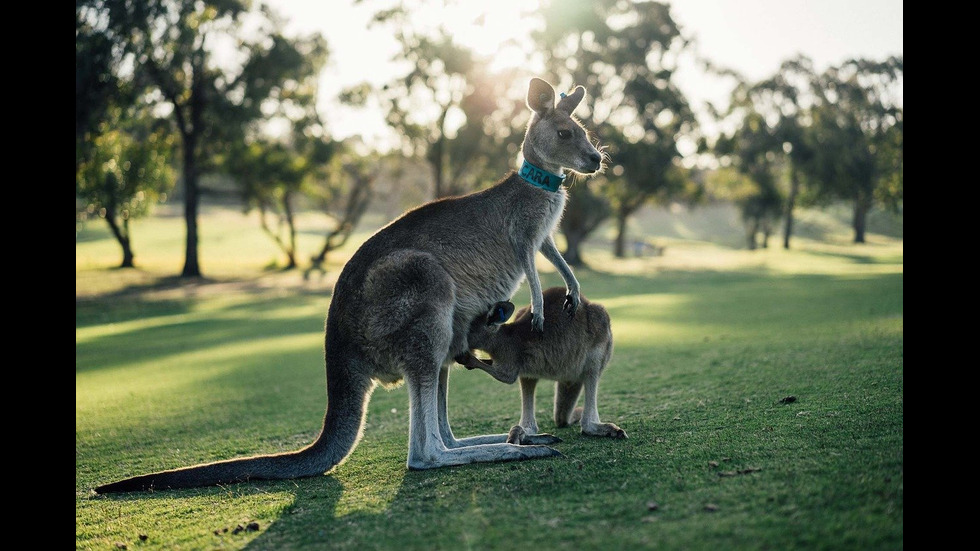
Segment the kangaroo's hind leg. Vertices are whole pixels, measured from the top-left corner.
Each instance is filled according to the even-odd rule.
[[[404,375],[410,399],[409,443],[407,466],[412,469],[424,469],[480,462],[504,461],[561,455],[558,451],[544,446],[519,446],[500,442],[449,448],[455,441],[448,423],[447,408],[449,355],[453,336],[453,315],[455,304],[455,283],[437,260],[429,254],[406,251],[391,256],[379,263],[370,275],[366,290],[378,298],[374,305],[377,313],[370,322],[371,341],[376,344],[376,354],[397,365],[398,371]],[[398,296],[381,292],[392,287],[402,289]]]
[[[506,443],[525,445],[548,445],[560,443],[562,439],[549,434],[538,434],[526,431],[522,426],[516,424],[508,434],[492,434],[476,436],[459,439],[455,438],[448,422],[448,385],[449,369],[444,367],[440,372],[439,387],[439,422],[442,438],[447,448],[458,448],[483,444]]]
[[[434,362],[427,365],[420,363],[406,370],[406,381],[410,398],[410,427],[408,465],[409,469],[425,469],[481,462],[506,461],[561,456],[560,452],[544,445],[517,445],[503,442],[505,435],[490,435],[449,441],[460,447],[449,448],[442,434],[439,410],[439,381],[440,365]],[[495,443],[470,443],[477,442],[486,442],[490,440]]]

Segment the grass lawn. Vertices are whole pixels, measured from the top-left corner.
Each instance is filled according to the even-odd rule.
[[[324,410],[323,324],[336,271],[367,233],[333,257],[327,276],[310,279],[266,269],[278,256],[255,222],[236,211],[211,208],[202,217],[202,268],[209,279],[190,283],[170,278],[181,269],[183,230],[180,217],[159,215],[134,225],[137,270],[115,270],[120,251],[100,224],[92,223],[76,234],[76,549],[353,549],[903,549],[903,241],[874,234],[860,247],[842,239],[794,241],[794,249],[743,250],[694,238],[671,237],[661,257],[616,259],[595,244],[585,250],[592,269],[576,270],[586,296],[607,306],[613,321],[615,352],[599,390],[599,416],[626,429],[628,441],[586,438],[573,429],[554,429],[551,419],[552,386],[539,384],[537,412],[541,429],[561,436],[564,458],[466,466],[418,472],[406,470],[408,411],[406,388],[374,391],[363,439],[348,460],[329,475],[293,481],[250,483],[190,490],[96,496],[89,489],[119,478],[206,461],[299,448],[316,437]],[[500,384],[484,373],[453,369],[448,412],[456,436],[504,432],[520,418],[520,387]],[[318,220],[308,219],[300,241],[303,260],[319,243]],[[560,278],[542,261],[544,284],[560,284]],[[524,286],[513,300],[519,306],[529,299]]]

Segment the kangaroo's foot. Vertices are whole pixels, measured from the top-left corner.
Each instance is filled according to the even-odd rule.
[[[590,425],[586,425],[582,427],[582,433],[589,436],[608,437],[618,439],[627,439],[628,437],[627,433],[622,429],[613,423],[597,423]]]
[[[407,467],[411,470],[422,470],[475,463],[490,462],[502,462],[554,457],[565,457],[560,451],[543,445],[515,445],[502,443],[500,444],[489,444],[442,450],[437,454],[414,455],[410,454]]]
[[[507,436],[507,443],[522,445],[549,445],[562,442],[562,438],[549,434],[531,434],[519,425],[514,425],[510,430]]]

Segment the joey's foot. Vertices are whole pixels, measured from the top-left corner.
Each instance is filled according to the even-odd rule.
[[[570,425],[579,424],[583,416],[583,411],[584,411],[583,407],[579,406],[574,409],[569,418],[568,423]]]
[[[509,431],[507,439],[507,443],[519,445],[549,445],[562,442],[562,438],[549,434],[529,434],[526,429],[518,425],[514,425]]]
[[[617,439],[628,439],[627,433],[622,429],[616,425],[611,423],[599,423],[589,428],[583,427],[582,433],[589,436],[602,437],[607,437]]]

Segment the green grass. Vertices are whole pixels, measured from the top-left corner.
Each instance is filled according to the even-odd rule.
[[[205,214],[202,263],[209,280],[187,284],[169,278],[180,266],[181,219],[160,216],[138,223],[134,230],[138,270],[113,270],[119,254],[103,230],[92,224],[76,237],[76,549],[184,549],[800,549],[903,549],[903,243],[876,235],[867,246],[799,240],[792,250],[743,251],[690,238],[669,240],[665,257],[617,260],[598,247],[585,251],[595,269],[577,270],[585,294],[610,309],[616,349],[599,391],[599,416],[624,428],[631,437],[624,442],[583,437],[574,429],[554,429],[550,421],[551,385],[539,385],[537,412],[541,428],[561,436],[564,458],[410,472],[406,470],[408,403],[405,387],[374,392],[364,438],[348,460],[330,475],[309,479],[156,493],[93,496],[91,487],[126,476],[236,456],[293,449],[308,443],[319,429],[325,405],[322,328],[336,270],[357,243],[338,253],[326,278],[305,282],[297,275],[262,269],[279,259],[251,220],[235,212],[218,210]],[[506,431],[520,417],[519,389],[458,367],[451,376],[450,417],[456,436]],[[546,285],[559,284],[559,278],[542,264]],[[303,237],[311,250],[319,241],[313,231]],[[522,287],[514,301],[527,302],[527,289]],[[258,531],[233,531],[257,521]]]

